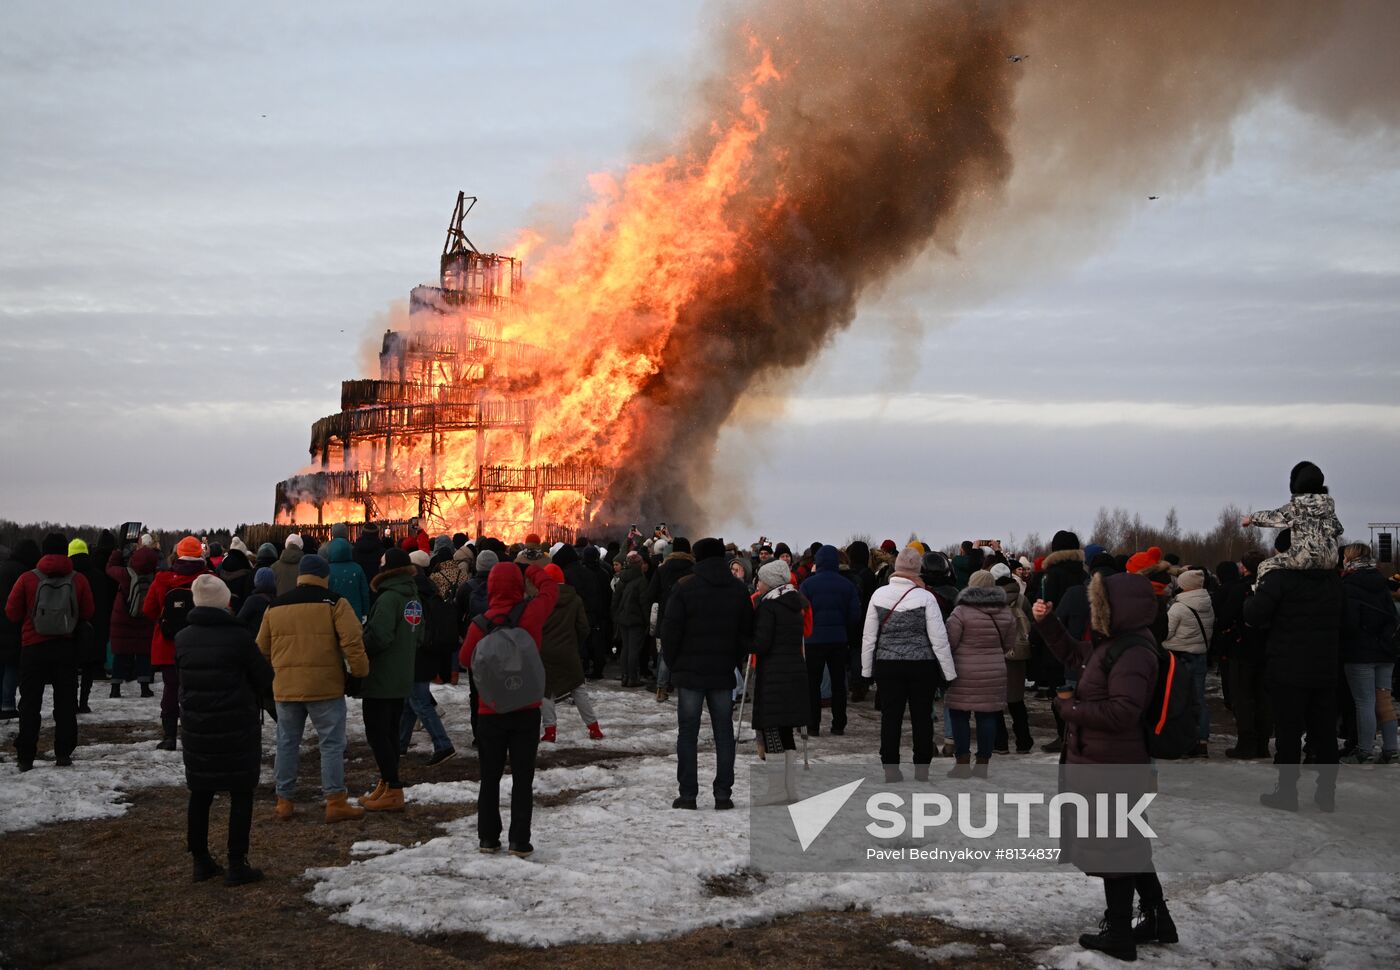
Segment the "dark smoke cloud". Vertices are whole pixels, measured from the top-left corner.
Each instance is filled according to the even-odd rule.
[[[649,459],[622,469],[601,518],[619,523],[639,517],[702,522],[699,495],[711,477],[715,440],[743,396],[762,389],[763,376],[803,368],[855,317],[856,305],[921,256],[951,288],[962,276],[987,283],[987,266],[1054,261],[1091,246],[1098,233],[1149,195],[1181,190],[1230,159],[1230,122],[1262,98],[1275,95],[1348,127],[1397,122],[1396,14],[1384,0],[1346,4],[1255,2],[1059,3],[770,3],[742,29],[728,28],[715,79],[703,85],[707,119],[733,113],[732,79],[752,65],[749,33],[771,47],[782,81],[762,93],[769,116],[750,190],[732,202],[731,220],[745,229],[734,269],[707,281],[672,333],[661,369],[634,404],[635,452]],[[698,155],[711,141],[707,120],[687,142]],[[1009,54],[1032,55],[1012,64]]]

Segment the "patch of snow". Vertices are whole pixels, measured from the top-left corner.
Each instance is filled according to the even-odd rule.
[[[183,757],[177,752],[157,751],[155,740],[132,745],[105,744],[82,746],[75,752],[73,766],[59,769],[51,760],[36,760],[33,770],[21,774],[8,765],[5,770],[4,798],[0,798],[0,833],[13,832],[52,823],[115,817],[125,814],[129,806],[124,793],[139,788],[184,785]]]
[[[977,955],[978,949],[975,945],[961,942],[952,942],[930,947],[917,945],[900,938],[889,945],[893,949],[907,953],[929,962],[939,962],[957,959],[970,959]]]

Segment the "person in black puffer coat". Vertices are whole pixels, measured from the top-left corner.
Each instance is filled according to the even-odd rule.
[[[385,548],[380,536],[378,526],[373,523],[367,523],[361,528],[360,533],[352,547],[352,558],[363,570],[367,582],[373,580],[378,573]]]
[[[229,612],[230,591],[223,581],[208,573],[197,578],[191,588],[194,606],[188,615],[188,626],[176,635],[175,648],[183,723],[183,753],[187,786],[190,791],[187,821],[188,850],[194,858],[194,881],[200,882],[224,872],[208,852],[208,815],[216,792],[229,792],[231,802],[228,841],[229,864],[225,883],[236,886],[262,879],[262,872],[249,866],[247,858],[251,826],[253,793],[259,779],[261,763],[260,697],[271,690],[273,673],[248,628]]]
[[[590,627],[589,635],[579,644],[580,658],[586,669],[596,677],[601,676],[603,663],[606,657],[605,625],[610,616],[611,606],[610,586],[605,575],[589,567],[585,561],[591,552],[591,558],[596,563],[599,557],[596,548],[584,547],[581,559],[577,546],[565,545],[553,557],[553,563],[561,569],[565,581],[581,598]]]
[[[678,796],[672,808],[695,809],[698,791],[697,762],[698,733],[702,706],[708,708],[716,747],[716,774],[713,786],[716,809],[731,809],[735,750],[732,709],[736,670],[746,661],[751,649],[754,612],[744,585],[729,570],[722,541],[708,537],[693,544],[696,564],[691,574],[679,580],[668,602],[661,643],[678,700]]]
[[[1277,569],[1260,579],[1254,594],[1245,601],[1243,615],[1246,623],[1262,632],[1265,649],[1266,675],[1275,723],[1278,782],[1274,792],[1259,796],[1261,803],[1270,808],[1297,812],[1297,783],[1300,776],[1304,733],[1309,738],[1309,753],[1318,770],[1314,800],[1325,811],[1333,810],[1339,753],[1336,745],[1337,695],[1340,638],[1345,616],[1346,597],[1339,574],[1333,569]],[[1287,529],[1276,536],[1276,550],[1287,552]]]
[[[18,688],[22,623],[11,622],[0,609],[0,721],[18,718],[16,695]],[[0,564],[0,602],[7,601],[11,591],[21,576],[37,567],[41,554],[40,546],[34,539],[24,539],[19,542],[6,560]]]
[[[752,799],[755,805],[790,804],[800,800],[796,777],[796,748],[793,729],[809,722],[807,669],[803,654],[804,631],[811,625],[812,607],[803,594],[791,585],[786,563],[774,559],[759,571],[759,594],[755,615],[754,652],[756,660],[752,723],[760,742],[760,752],[768,764],[768,790],[765,797]]]

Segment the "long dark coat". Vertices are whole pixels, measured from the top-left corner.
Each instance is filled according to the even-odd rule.
[[[757,658],[755,677],[752,724],[756,731],[780,727],[800,727],[809,723],[809,701],[806,664],[803,655],[803,611],[809,607],[805,597],[794,588],[777,597],[759,599],[755,614],[754,652]]]
[[[190,611],[188,625],[175,639],[175,660],[179,673],[184,758],[187,786],[193,791],[237,791],[254,789],[258,783],[261,763],[261,723],[259,697],[271,691],[273,671],[258,649],[257,642],[246,626],[225,610],[199,606]]]

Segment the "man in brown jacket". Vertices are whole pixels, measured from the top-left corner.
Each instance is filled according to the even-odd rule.
[[[296,588],[276,599],[267,609],[257,636],[259,647],[274,669],[273,693],[277,708],[276,817],[285,821],[292,818],[302,736],[308,715],[317,733],[321,760],[322,786],[326,801],[325,818],[328,823],[363,817],[364,809],[348,803],[344,775],[346,731],[345,677],[347,665],[351,676],[364,677],[369,673],[369,662],[363,645],[361,624],[349,602],[328,589],[329,565],[318,555],[301,558]]]

